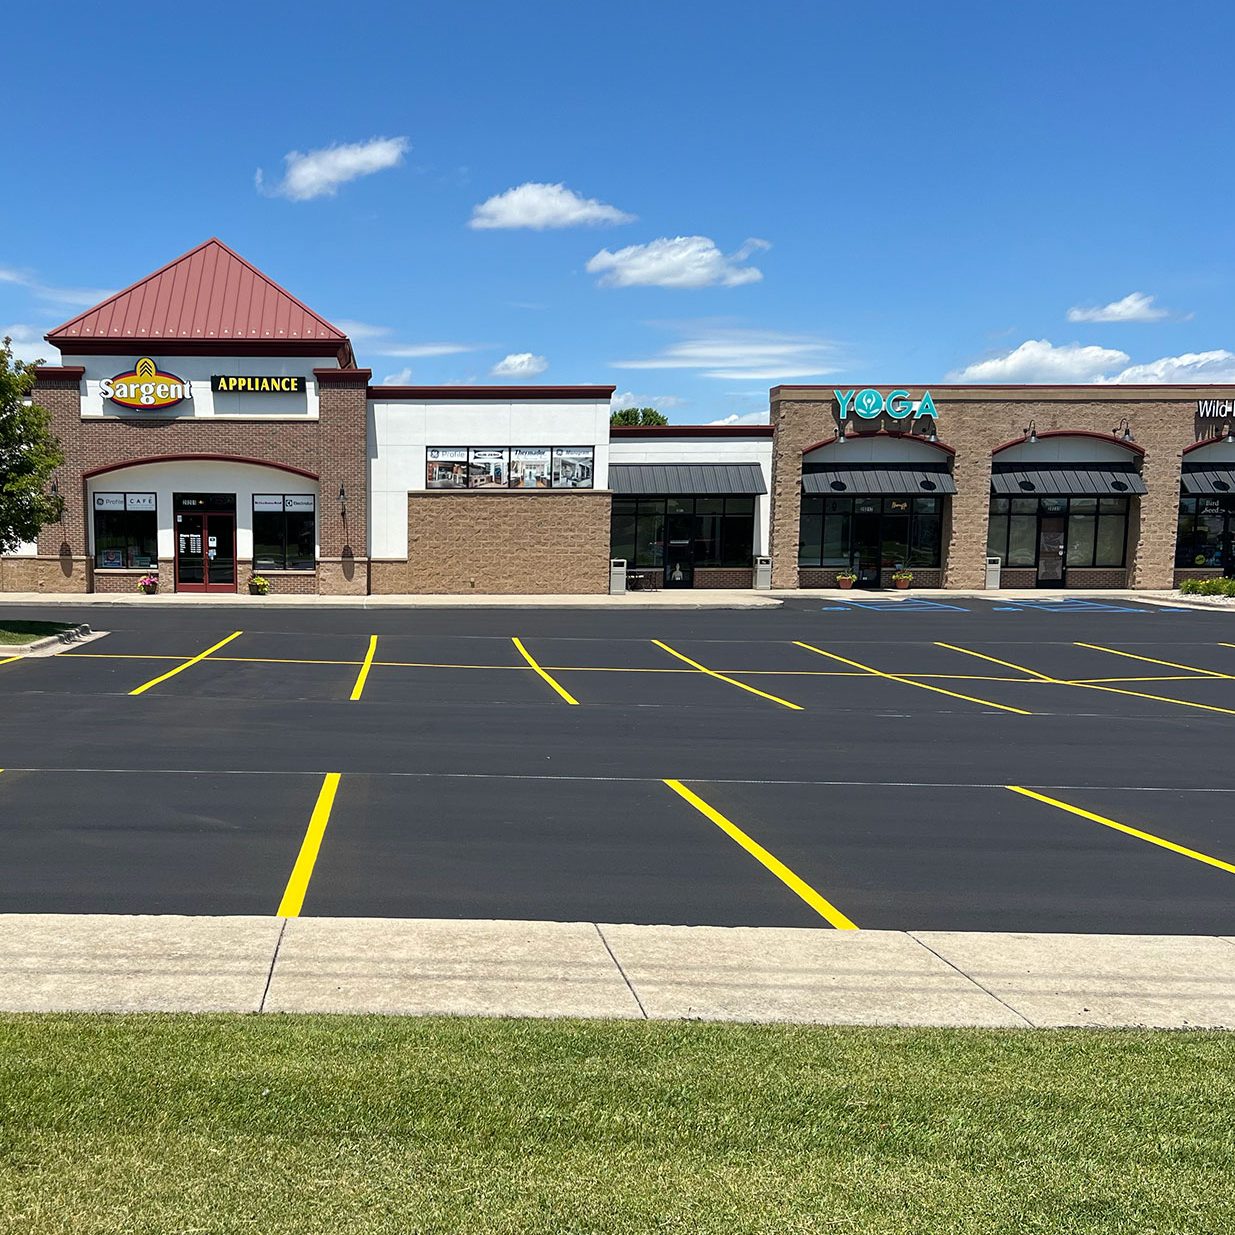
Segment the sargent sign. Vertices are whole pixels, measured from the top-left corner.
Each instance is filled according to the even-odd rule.
[[[215,375],[211,376],[211,388],[214,392],[251,394],[300,393],[305,389],[303,376]]]
[[[915,404],[905,389],[892,390],[886,397],[872,387],[859,390],[834,390],[841,420],[847,419],[851,412],[864,419],[874,419],[885,413],[895,419],[928,417],[937,419],[937,412],[929,390],[924,390],[920,400]]]
[[[173,374],[162,372],[150,357],[139,358],[132,370],[101,380],[100,391],[102,398],[118,406],[138,410],[155,410],[171,407],[186,399],[192,399],[191,383]]]

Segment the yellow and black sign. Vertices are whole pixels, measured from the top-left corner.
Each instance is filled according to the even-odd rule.
[[[255,394],[271,394],[302,393],[305,388],[303,376],[216,375],[211,376],[211,388],[213,392]]]

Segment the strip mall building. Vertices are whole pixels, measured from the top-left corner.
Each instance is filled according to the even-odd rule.
[[[150,572],[164,591],[236,591],[256,571],[279,593],[596,593],[610,589],[610,558],[624,559],[633,582],[656,587],[750,587],[769,570],[773,588],[825,587],[850,570],[864,586],[885,586],[896,568],[911,570],[915,586],[984,587],[989,559],[999,558],[1002,587],[1167,588],[1185,578],[1235,573],[1235,386],[774,387],[768,426],[609,427],[611,386],[374,386],[346,335],[215,239],[209,241],[48,334],[62,362],[40,368],[33,397],[49,410],[66,458],[55,479],[64,516],[0,563],[0,591],[129,591]]]

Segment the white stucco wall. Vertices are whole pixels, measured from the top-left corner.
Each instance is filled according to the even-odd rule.
[[[646,437],[633,436],[614,436],[610,443],[609,464],[668,463],[757,463],[760,467],[767,492],[756,498],[756,522],[758,542],[752,550],[757,555],[767,554],[770,540],[771,484],[773,440],[768,436],[734,437]]]
[[[81,409],[83,418],[126,416],[159,419],[192,417],[258,419],[317,419],[319,407],[317,385],[312,369],[337,367],[337,357],[258,357],[178,356],[161,353],[137,352],[132,355],[67,356],[64,364],[84,366]],[[170,408],[141,410],[120,407],[101,397],[100,382],[131,370],[141,356],[149,356],[160,370],[190,382],[192,397]],[[242,394],[211,391],[211,375],[278,376],[303,376],[305,390],[298,394]]]
[[[161,568],[170,570],[174,557],[175,518],[173,510],[173,493],[235,493],[236,499],[237,559],[251,559],[253,546],[252,519],[252,498],[255,493],[311,494],[318,498],[319,524],[320,528],[320,498],[317,481],[275,468],[220,461],[176,461],[149,463],[118,469],[90,478],[87,482],[87,510],[94,511],[94,493],[129,492],[155,492],[158,529],[158,553]],[[90,555],[95,553],[92,515],[89,519]],[[320,541],[315,547],[315,553],[320,553]]]
[[[369,544],[372,557],[403,559],[407,556],[407,493],[426,489],[426,447],[591,446],[594,451],[594,489],[608,488],[609,436],[609,400],[588,401],[553,399],[514,401],[506,399],[389,400],[372,399],[368,408],[369,494]]]

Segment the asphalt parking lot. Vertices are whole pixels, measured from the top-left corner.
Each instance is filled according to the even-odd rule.
[[[656,611],[213,608],[55,607],[55,618],[88,622],[108,635],[55,657],[0,662],[0,911],[544,919],[644,923],[1127,933],[1230,933],[1235,925],[1235,786],[1229,773],[1235,733],[1235,625],[1231,616],[1122,601],[893,601],[871,596],[843,604],[794,597],[778,610]],[[11,616],[51,618],[46,605]]]

